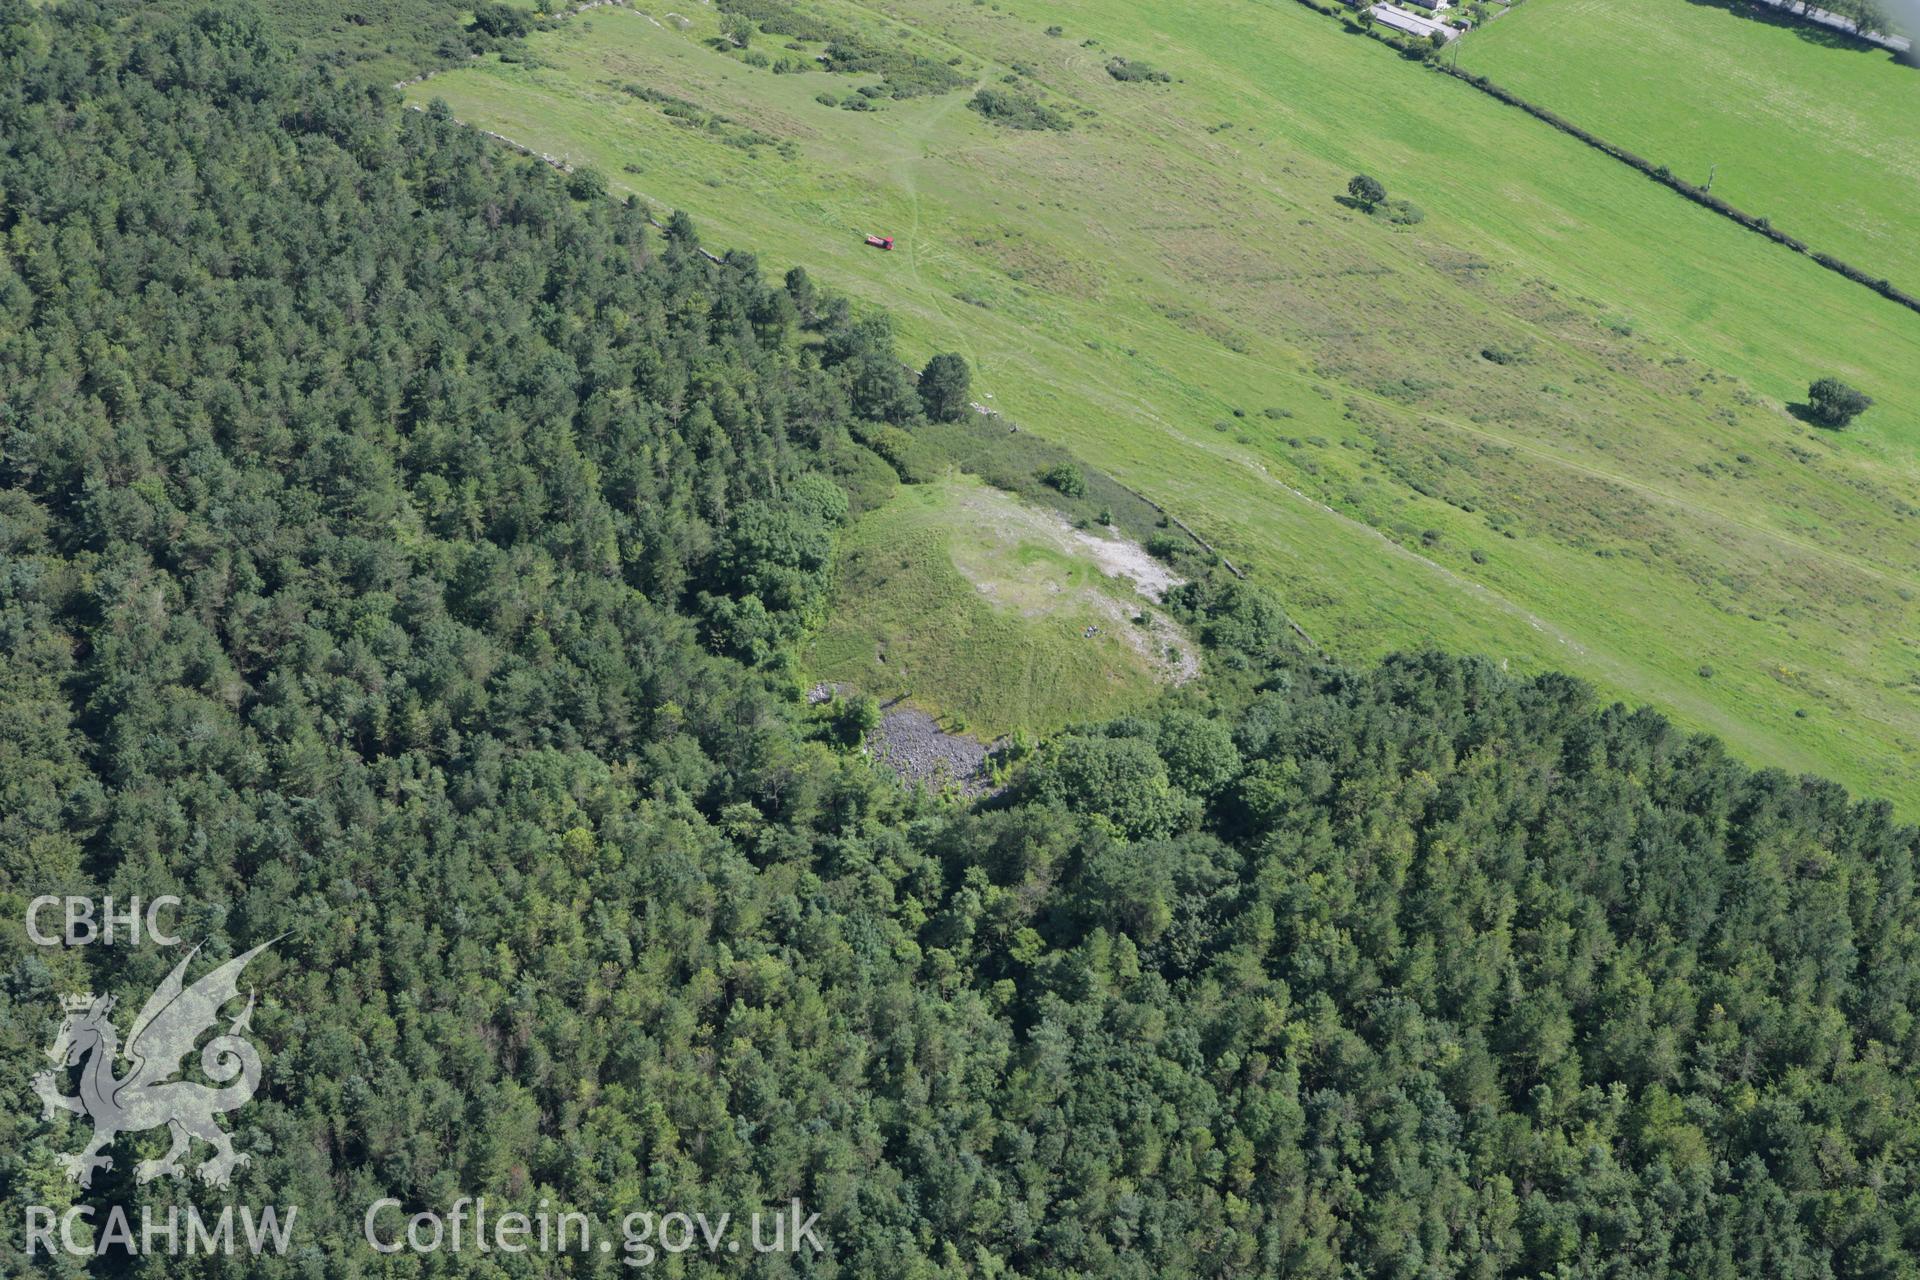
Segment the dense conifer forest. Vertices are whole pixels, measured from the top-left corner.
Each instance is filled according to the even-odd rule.
[[[616,1255],[383,1257],[360,1241],[369,1202],[557,1204],[610,1223],[637,1206],[736,1213],[797,1198],[819,1215],[824,1255],[679,1260],[683,1273],[868,1277],[1484,1276],[1897,1277],[1920,1272],[1917,833],[1829,784],[1749,769],[1649,712],[1600,705],[1573,679],[1513,679],[1478,658],[1415,654],[1356,672],[1301,651],[1276,600],[1202,563],[1172,603],[1206,645],[1210,675],[1146,715],[1068,732],[1013,763],[1008,790],[972,808],[904,791],[851,748],[834,707],[810,708],[791,654],[822,611],[837,530],[895,476],[867,443],[925,423],[886,329],[800,277],[769,283],[749,255],[704,258],[691,223],[572,190],[562,175],[308,57],[250,8],[180,11],[0,1],[0,914],[0,1248],[18,1258],[23,1204],[250,1200],[302,1206],[296,1248],[283,1257],[102,1262],[98,1274],[285,1277],[629,1275]],[[220,959],[279,936],[253,975],[266,1084],[231,1126],[253,1159],[228,1192],[133,1182],[163,1134],[126,1135],[116,1168],[80,1191],[55,1162],[81,1145],[84,1118],[43,1119],[31,1086],[71,990],[116,991],[131,1010],[179,958],[165,949],[33,947],[17,925],[31,896],[179,894],[179,932]],[[26,1274],[81,1275],[85,1262],[39,1258]]]

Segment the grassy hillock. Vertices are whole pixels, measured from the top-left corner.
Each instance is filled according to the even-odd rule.
[[[1042,732],[1142,705],[1163,685],[1189,679],[1199,668],[1190,640],[1125,574],[1151,579],[1166,572],[1135,544],[1097,529],[1078,531],[1057,515],[958,473],[932,484],[905,486],[888,504],[866,516],[842,541],[836,589],[826,620],[808,655],[809,670],[884,698],[902,697],[988,740],[1016,729]]]
[[[1909,761],[1920,743],[1919,538],[1920,399],[1905,372],[1920,365],[1920,319],[1684,200],[1549,128],[1293,4],[1149,5],[1123,0],[1052,6],[1046,16],[913,0],[878,9],[826,0],[819,11],[1038,99],[1075,121],[1072,132],[1002,130],[966,108],[966,90],[851,112],[827,105],[863,81],[821,71],[780,74],[709,46],[718,19],[696,14],[685,31],[647,11],[603,10],[533,37],[534,64],[485,59],[409,90],[416,103],[443,98],[458,116],[604,172],[614,189],[695,213],[718,242],[751,245],[769,268],[803,261],[863,300],[890,308],[910,358],[949,349],[969,357],[984,400],[1162,502],[1279,592],[1316,641],[1354,661],[1426,642],[1487,653],[1521,672],[1562,666],[1722,736],[1747,758],[1830,774],[1915,804]],[[1812,377],[1832,373],[1879,402],[1846,436],[1811,430],[1789,413]],[[744,149],[679,123],[617,88],[636,81],[745,122],[782,145]],[[1364,169],[1428,215],[1401,228],[1338,204],[1351,174]],[[1105,70],[1111,58],[1147,55],[1175,79],[1145,94]],[[892,254],[864,247],[869,230],[897,236]]]

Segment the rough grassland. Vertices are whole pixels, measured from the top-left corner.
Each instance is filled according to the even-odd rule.
[[[901,697],[987,741],[1021,727],[1037,733],[1121,712],[1147,702],[1159,683],[1188,675],[1193,653],[1184,635],[1126,581],[1105,573],[1089,549],[1055,514],[1032,507],[956,472],[934,484],[901,487],[887,504],[865,516],[842,541],[832,615],[808,654],[808,670],[823,679],[846,682],[886,700]]]
[[[1920,293],[1920,71],[1899,65],[1890,53],[1772,13],[1743,12],[1694,0],[1647,0],[1627,6],[1607,0],[1530,0],[1461,44],[1458,63],[1699,184],[1716,171],[1714,193],[1864,270]]]
[[[1092,0],[1021,8],[902,0],[878,9],[825,0],[814,7],[997,82],[1019,62],[1023,89],[1076,116],[1072,132],[1011,133],[964,109],[965,91],[856,113],[817,103],[860,82],[819,72],[777,76],[706,48],[717,19],[703,7],[684,31],[657,14],[603,8],[533,42],[543,66],[480,62],[409,90],[417,103],[443,97],[460,117],[604,171],[616,188],[694,213],[712,244],[753,247],[772,271],[802,262],[822,280],[894,311],[910,357],[959,349],[993,405],[1166,504],[1279,591],[1315,640],[1353,661],[1423,644],[1488,653],[1522,671],[1558,666],[1722,736],[1750,760],[1836,777],[1920,811],[1911,762],[1920,754],[1920,387],[1920,319],[1660,188],[1557,132],[1291,3]],[[1784,407],[1826,371],[1869,389],[1881,405],[1842,438],[1803,427]],[[1396,229],[1335,201],[1361,168],[1427,210],[1424,224]],[[743,147],[621,91],[627,83],[673,94],[791,145]],[[1117,83],[1104,69],[1113,55],[1147,59],[1178,77],[1170,85]],[[866,230],[900,237],[892,254],[862,248]]]

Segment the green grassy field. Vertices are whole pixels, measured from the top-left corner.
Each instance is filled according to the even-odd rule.
[[[887,504],[863,517],[843,542],[831,616],[807,653],[809,671],[886,699],[902,697],[986,741],[1022,728],[1039,733],[1143,705],[1160,685],[1192,677],[1198,667],[1188,638],[1126,579],[1103,569],[1098,550],[1124,555],[1127,544],[1091,532],[1080,534],[1053,512],[1032,507],[971,477],[955,473],[935,483],[901,488]],[[1152,565],[1136,547],[1132,559]]]
[[[1012,133],[965,109],[965,91],[856,113],[814,101],[867,81],[819,73],[776,75],[709,48],[716,15],[599,9],[533,41],[539,65],[481,61],[408,90],[416,103],[442,97],[461,118],[603,171],[615,187],[694,214],[712,245],[753,248],[770,271],[803,262],[820,280],[893,312],[910,360],[940,349],[967,354],[987,402],[1166,504],[1279,591],[1317,642],[1353,661],[1424,644],[1487,653],[1521,671],[1560,667],[1720,736],[1753,761],[1829,774],[1920,812],[1911,762],[1920,754],[1920,389],[1920,319],[1660,188],[1572,140],[1294,4],[1069,0],[1029,9],[910,0],[875,6],[819,0],[812,8],[960,66],[990,86],[1009,74],[1078,121],[1072,132]],[[1830,372],[1868,389],[1881,403],[1843,437],[1807,429],[1785,410],[1813,376]],[[1427,210],[1423,224],[1396,228],[1337,203],[1349,175],[1364,168]],[[731,121],[697,129],[623,90],[627,84],[669,93]],[[1113,55],[1150,59],[1174,84],[1119,83],[1104,68]],[[862,247],[868,230],[899,237],[892,254]],[[747,146],[746,129],[784,145]]]
[[[1459,66],[1484,75],[1698,184],[1714,176],[1713,192],[1821,249],[1920,293],[1920,236],[1914,232],[1920,206],[1920,71],[1899,65],[1891,53],[1773,13],[1684,0],[1652,0],[1628,6],[1604,0],[1530,0],[1460,44]]]

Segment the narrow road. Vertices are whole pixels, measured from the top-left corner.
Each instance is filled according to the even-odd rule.
[[[1829,27],[1898,52],[1908,52],[1912,47],[1912,40],[1903,35],[1874,33],[1861,30],[1849,19],[1822,9],[1801,6],[1793,0],[1759,0],[1771,7],[1815,23]]]

